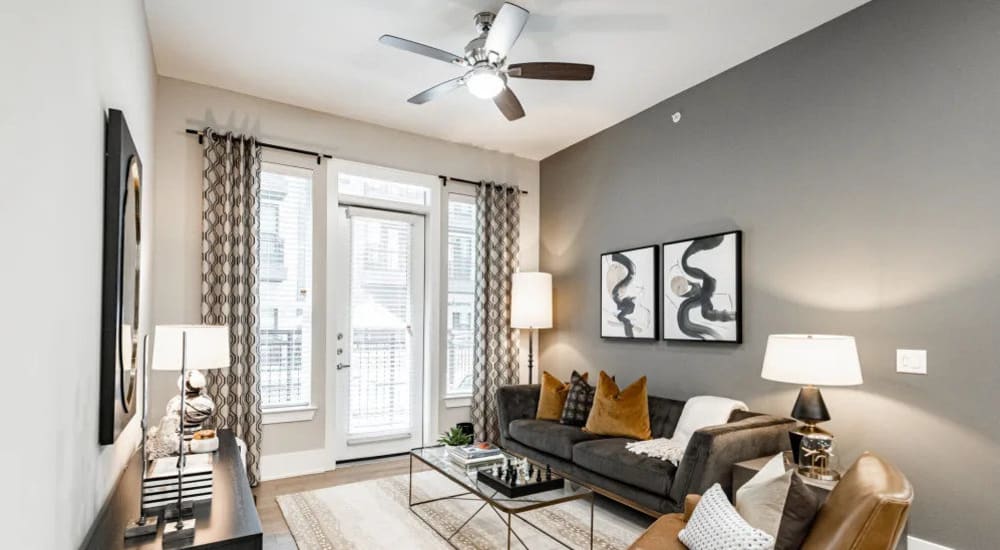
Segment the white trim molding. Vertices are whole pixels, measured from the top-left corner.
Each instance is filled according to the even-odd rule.
[[[953,550],[952,548],[938,544],[911,536],[909,536],[907,541],[908,545],[908,550]]]
[[[312,421],[317,411],[317,406],[307,406],[287,407],[268,409],[263,410],[262,415],[262,425],[278,424],[283,423]]]
[[[336,469],[333,457],[323,448],[296,452],[277,454],[263,455],[261,459],[261,480],[266,481],[320,473]]]
[[[449,396],[445,397],[444,402],[446,408],[456,408],[471,407],[471,395],[460,395],[456,396]]]

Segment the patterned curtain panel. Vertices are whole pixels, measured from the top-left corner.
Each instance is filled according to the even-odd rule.
[[[261,433],[261,404],[259,378],[258,308],[258,284],[256,274],[258,262],[259,204],[261,148],[252,137],[217,134],[206,128],[204,145],[202,271],[202,323],[229,326],[231,345],[231,366],[227,369],[207,371],[208,393],[218,406],[213,422],[218,428],[231,428],[247,445],[247,470],[251,486],[257,486],[260,473]]]
[[[477,439],[496,443],[499,439],[498,409],[496,393],[500,386],[518,383],[518,348],[517,333],[510,325],[510,309],[511,275],[518,270],[520,189],[515,186],[507,186],[484,182],[479,188],[477,195],[477,244],[475,300],[475,360],[473,376],[473,392],[471,416]]]

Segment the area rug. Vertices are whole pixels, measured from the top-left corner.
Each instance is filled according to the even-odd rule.
[[[452,548],[408,508],[409,476],[402,475],[277,497],[277,502],[300,550],[365,550],[380,549],[433,550]],[[590,548],[590,503],[586,500],[577,500],[525,513],[524,518],[573,548]],[[491,508],[487,505],[450,540],[457,548],[475,550],[507,549],[507,526]],[[594,514],[594,548],[604,550],[626,549],[641,533],[644,527],[595,505]],[[415,507],[416,511],[442,533],[451,533],[465,522],[483,503],[471,496],[468,500],[443,500]],[[415,501],[441,497],[462,492],[461,488],[436,472],[426,471],[414,474],[413,488]],[[513,521],[514,530],[529,549],[564,548],[516,517]],[[525,548],[515,537],[510,548]]]

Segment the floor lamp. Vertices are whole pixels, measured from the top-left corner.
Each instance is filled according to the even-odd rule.
[[[176,521],[164,523],[164,541],[187,538],[193,535],[196,521],[193,517],[185,519],[183,495],[183,473],[185,462],[184,422],[187,378],[193,370],[202,370],[224,368],[230,366],[229,329],[224,326],[194,325],[160,325],[156,327],[153,360],[153,370],[180,371],[181,379],[179,385],[181,392],[178,433],[177,490]]]
[[[539,272],[519,272],[512,275],[511,306],[511,324],[512,328],[529,330],[528,383],[533,383],[533,369],[534,365],[533,350],[534,330],[552,328],[552,281],[551,274]]]

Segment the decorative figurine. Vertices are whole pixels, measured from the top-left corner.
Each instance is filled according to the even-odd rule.
[[[216,408],[215,403],[206,395],[206,377],[200,372],[195,370],[188,373],[187,381],[183,388],[179,377],[177,383],[178,390],[183,390],[186,401],[184,411],[184,428],[186,434],[191,434],[202,429],[204,422],[214,414]],[[180,394],[168,401],[166,411],[167,415],[180,415]]]

